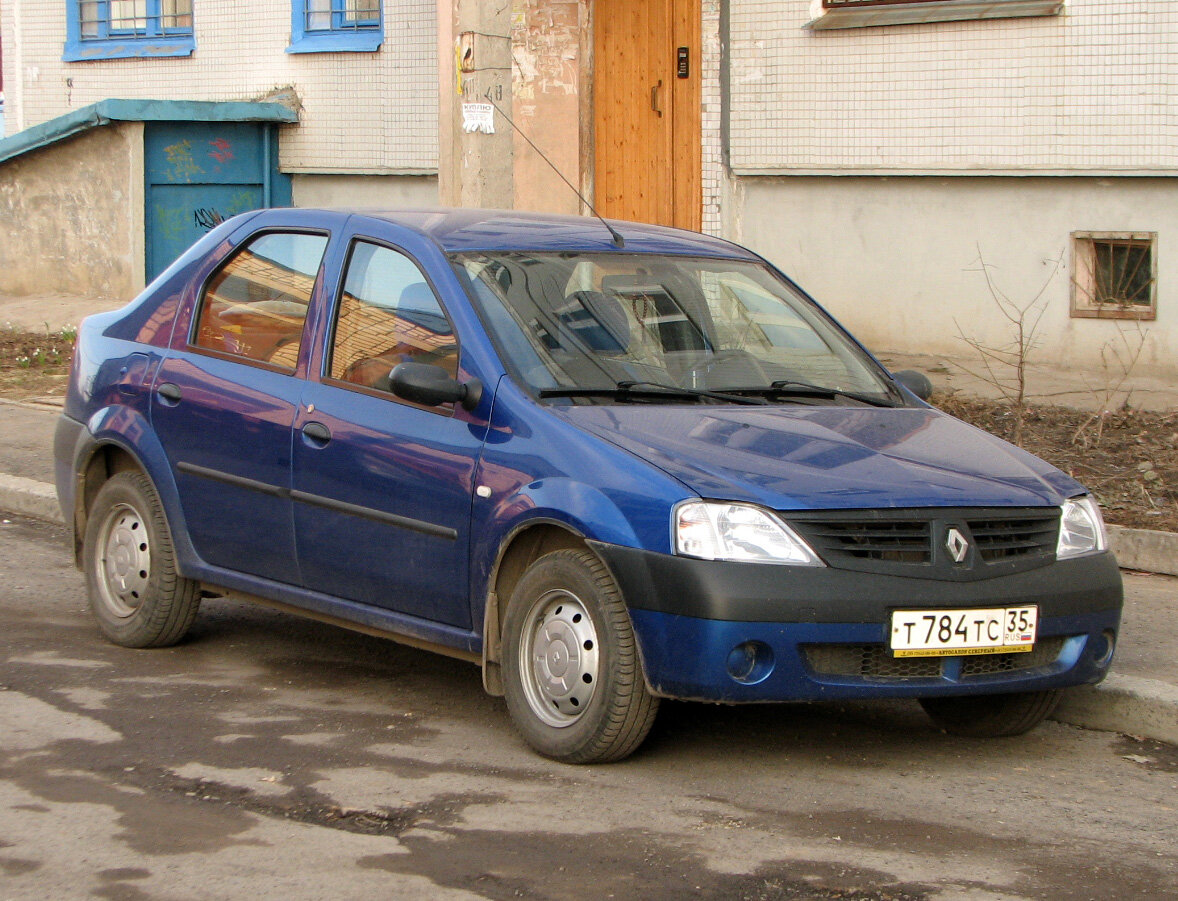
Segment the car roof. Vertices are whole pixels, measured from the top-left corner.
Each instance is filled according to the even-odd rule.
[[[598,218],[505,210],[473,209],[420,209],[389,210],[350,209],[342,211],[411,229],[432,239],[446,252],[491,251],[536,251],[637,252],[756,259],[756,255],[742,247],[720,239],[690,231],[611,219],[610,224],[624,238],[624,248],[616,246],[611,234]]]

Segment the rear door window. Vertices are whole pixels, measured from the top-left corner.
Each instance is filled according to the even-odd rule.
[[[197,348],[239,357],[293,371],[297,363],[308,307],[328,240],[327,236],[319,234],[272,232],[255,237],[235,253],[207,283],[201,297],[193,343]]]

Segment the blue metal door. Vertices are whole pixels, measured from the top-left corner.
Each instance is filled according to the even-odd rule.
[[[291,179],[277,172],[277,130],[269,123],[247,122],[147,122],[144,138],[146,193],[146,275],[149,282],[209,229],[231,216],[254,209],[291,205]]]

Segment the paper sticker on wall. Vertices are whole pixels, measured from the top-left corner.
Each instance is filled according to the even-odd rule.
[[[494,134],[494,109],[491,103],[462,103],[463,129],[466,133],[480,132],[487,134]]]

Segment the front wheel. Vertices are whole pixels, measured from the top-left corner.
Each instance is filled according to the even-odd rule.
[[[503,666],[506,703],[518,731],[535,750],[547,757],[571,763],[618,761],[632,753],[646,737],[657,713],[658,701],[647,689],[629,615],[617,585],[600,559],[585,549],[569,549],[548,554],[529,566],[511,596],[504,621]]]
[[[117,645],[136,648],[159,647],[174,644],[182,638],[195,618],[200,602],[199,584],[177,574],[173,545],[161,503],[151,481],[140,472],[126,471],[115,474],[99,489],[89,513],[83,552],[91,608],[103,635]]]
[[[935,724],[949,734],[966,737],[985,738],[1006,737],[1024,734],[1038,725],[1054,711],[1063,695],[1060,689],[1042,691],[988,695],[927,698],[920,699],[920,704]]]

